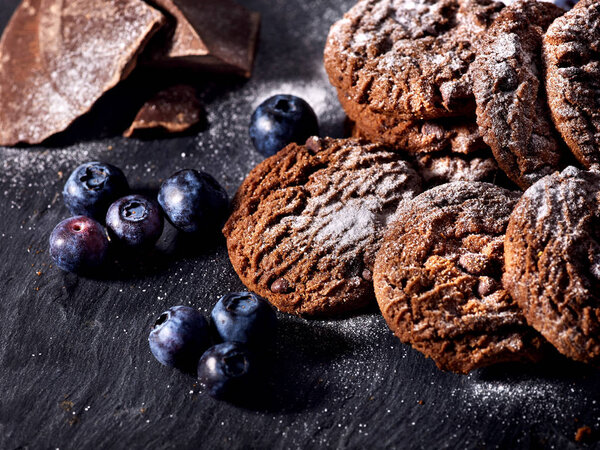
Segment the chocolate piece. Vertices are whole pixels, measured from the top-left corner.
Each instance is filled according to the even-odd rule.
[[[137,56],[148,40],[163,24],[164,16],[140,0],[88,0],[84,2],[75,0],[24,0],[15,12],[0,41],[0,98],[2,102],[0,110],[0,145],[13,145],[21,142],[35,144],[65,129],[77,118],[87,112],[101,96],[129,74],[135,66]]]
[[[247,77],[251,75],[258,35],[260,20],[260,15],[245,8],[230,0],[146,0],[151,4],[161,9],[174,18],[176,25],[172,37],[166,47],[154,56],[154,61],[163,64],[179,64],[212,71],[234,73]]]
[[[167,132],[172,133],[182,132],[186,130],[200,122],[202,115],[202,107],[196,96],[196,91],[193,87],[184,85],[177,85],[164,90],[160,92],[154,97],[143,105],[129,128],[124,134],[125,137],[130,137],[138,131],[156,129],[160,129]]]

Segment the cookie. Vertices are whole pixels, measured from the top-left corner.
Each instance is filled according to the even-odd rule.
[[[499,166],[513,182],[525,189],[542,177],[560,169],[562,142],[553,125],[546,98],[541,51],[543,34],[554,19],[562,15],[565,11],[553,4],[531,0],[521,0],[503,9],[485,34],[472,67],[473,89],[477,106],[476,113],[482,136],[491,148]]]
[[[332,26],[328,37],[324,55],[325,65],[330,80],[341,95],[346,95],[358,104],[367,104],[373,111],[386,113],[403,120],[426,119],[463,115],[473,112],[475,108],[469,72],[470,65],[475,57],[474,45],[480,32],[486,30],[502,7],[502,3],[489,0],[361,0],[345,14],[343,18]]]
[[[376,260],[374,275],[375,293],[382,313],[391,329],[402,342],[407,343],[433,360],[440,369],[463,373],[495,363],[511,361],[531,361],[539,359],[544,340],[526,322],[516,303],[501,285],[504,234],[512,208],[519,198],[519,194],[487,183],[473,182],[456,182],[437,187],[425,192],[403,206],[397,221],[390,226]]]
[[[573,359],[598,365],[600,361],[600,173],[584,171],[569,166],[563,172],[550,175],[538,181],[526,191],[511,215],[506,236],[504,285],[521,307],[528,322],[562,353]]]
[[[400,202],[414,197],[421,190],[421,180],[410,164],[381,144],[371,144],[351,139],[326,139],[310,138],[305,145],[292,144],[261,163],[248,175],[235,196],[233,211],[223,230],[230,258],[234,268],[246,286],[265,298],[282,311],[305,316],[330,316],[360,308],[373,300],[372,269],[384,230],[393,217]]]
[[[490,149],[488,148],[478,152],[461,153],[452,151],[453,145],[457,143],[457,139],[447,137],[443,134],[434,135],[425,133],[421,139],[424,143],[424,153],[416,153],[407,155],[408,160],[412,162],[413,166],[422,178],[426,187],[430,187],[454,181],[495,181],[500,171]],[[374,141],[354,123],[351,129],[352,137]],[[451,148],[445,151],[433,151],[441,148]],[[458,143],[458,149],[466,147]],[[393,148],[397,151],[402,151],[401,148]],[[416,139],[419,135],[415,134]]]
[[[381,142],[387,144],[396,149],[415,154],[419,154],[446,151],[462,154],[467,154],[489,148],[483,141],[474,117],[465,118],[461,117],[426,120],[399,120],[389,115],[373,112],[363,105],[353,104],[348,99],[340,98],[340,102],[349,118],[355,122],[356,126],[354,131],[364,138],[373,142]]]
[[[412,156],[410,160],[417,171],[423,179],[424,185],[430,187],[456,181],[495,181],[499,171],[497,164],[492,154],[489,150],[466,155],[449,152],[416,154]]]
[[[546,69],[546,89],[551,113],[556,127],[577,159],[588,168],[600,162],[600,97],[598,93],[600,86],[600,57],[598,51],[598,43],[600,39],[600,3],[596,0],[580,0],[574,8],[555,20],[548,29],[543,40],[543,53]]]

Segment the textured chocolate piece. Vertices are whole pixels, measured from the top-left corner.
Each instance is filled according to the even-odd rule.
[[[343,140],[310,138],[304,146],[292,144],[261,163],[248,176],[235,196],[233,212],[224,228],[230,259],[234,268],[246,286],[266,298],[282,311],[307,316],[330,316],[359,308],[374,300],[371,273],[382,235],[401,201],[410,199],[421,191],[420,177],[399,155],[380,144],[369,144],[353,139]]]
[[[325,66],[332,84],[337,88],[340,95],[346,95],[358,104],[366,104],[376,112],[383,112],[403,120],[426,119],[462,115],[473,112],[475,108],[469,73],[470,65],[475,57],[474,45],[480,32],[485,31],[502,7],[502,3],[485,0],[361,0],[339,21],[331,27],[325,50]]]
[[[505,258],[506,272],[503,279],[504,285],[521,307],[528,322],[563,354],[578,361],[600,364],[600,173],[588,172],[569,167],[564,171],[542,178],[525,192],[511,215],[506,236]]]
[[[389,228],[376,261],[374,273],[375,290],[380,309],[389,326],[400,339],[434,360],[439,368],[462,373],[495,363],[511,361],[527,361],[539,359],[543,340],[526,322],[516,303],[502,287],[503,255],[504,234],[512,208],[519,198],[519,194],[487,183],[456,182],[433,188],[405,204],[396,221]]]
[[[140,131],[149,130],[154,130],[172,133],[182,132],[187,130],[201,121],[202,117],[202,107],[196,95],[196,91],[193,87],[185,85],[177,85],[160,92],[154,97],[144,104],[136,116],[129,129],[125,131],[124,136],[129,137]]]
[[[149,39],[163,24],[163,15],[140,0],[24,0],[15,12],[0,41],[0,145],[13,145],[21,143],[36,144],[65,129],[77,118],[87,112],[101,96],[129,74],[135,65],[137,56]]]
[[[258,37],[260,21],[260,15],[247,9],[231,0],[145,0],[149,3],[161,9],[174,20],[174,30],[167,42],[154,56],[154,61],[161,64],[173,64],[189,66],[198,69],[221,72],[229,72],[247,77],[251,75]]]
[[[535,0],[525,0],[513,3],[502,11],[485,34],[472,69],[474,83],[473,88],[477,105],[477,121],[485,141],[491,148],[500,167],[510,179],[524,189],[540,178],[560,168],[561,156],[564,146],[553,125],[546,98],[541,50],[543,34],[554,19],[564,14],[564,10],[550,3],[539,2]]]
[[[577,159],[587,167],[600,163],[600,95],[598,95],[600,75],[600,55],[599,51],[600,31],[600,3],[596,0],[581,0],[569,11],[554,21],[544,36],[543,45],[543,52],[546,68],[546,87],[549,104],[556,127]]]

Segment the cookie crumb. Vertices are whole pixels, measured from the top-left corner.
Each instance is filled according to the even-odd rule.
[[[589,441],[592,435],[592,431],[590,427],[588,426],[582,426],[577,429],[577,430],[575,434],[575,441],[578,442],[585,442]]]

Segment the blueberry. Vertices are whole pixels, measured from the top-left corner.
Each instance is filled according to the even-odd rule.
[[[129,195],[118,200],[109,207],[106,217],[106,224],[111,237],[116,241],[128,247],[139,248],[148,247],[154,245],[163,232],[163,220],[162,213],[158,205],[144,196],[138,195]]]
[[[244,345],[236,342],[227,342],[210,347],[202,356],[198,364],[198,379],[205,387],[210,395],[216,399],[237,400],[249,395],[254,379],[254,363],[252,355]]]
[[[77,216],[62,221],[52,231],[49,242],[50,250],[50,255],[60,269],[67,271],[74,272],[85,272],[102,264],[107,254],[109,243],[104,229],[97,221],[85,216]]]
[[[569,10],[571,9],[577,4],[578,0],[553,0],[553,3],[558,6],[562,8],[562,9]]]
[[[208,322],[198,310],[185,306],[175,306],[162,313],[155,323],[149,335],[149,343],[151,351],[155,357],[161,364],[186,370],[195,368],[201,355],[210,343],[210,339]]]
[[[266,343],[273,338],[277,323],[276,316],[273,309],[268,302],[252,293],[246,292],[228,293],[220,299],[213,309],[211,315],[215,328],[223,341],[235,341],[250,345]]]
[[[81,165],[75,169],[69,177],[63,189],[63,196],[65,204],[73,215],[83,215],[91,217],[101,222],[105,220],[106,211],[113,201],[127,194],[129,187],[123,172],[118,168],[106,163],[92,161]]]
[[[311,136],[318,135],[319,131],[318,122],[316,115],[308,103],[299,97],[288,95],[276,95],[266,100],[258,106],[251,116],[249,131],[252,142],[257,150],[266,157],[273,155],[292,142],[303,144]]]
[[[213,231],[222,226],[227,215],[228,209],[228,197],[226,192],[211,175],[191,169],[177,172],[162,183],[158,196],[158,200],[168,220],[179,230],[190,233],[204,231]]]

